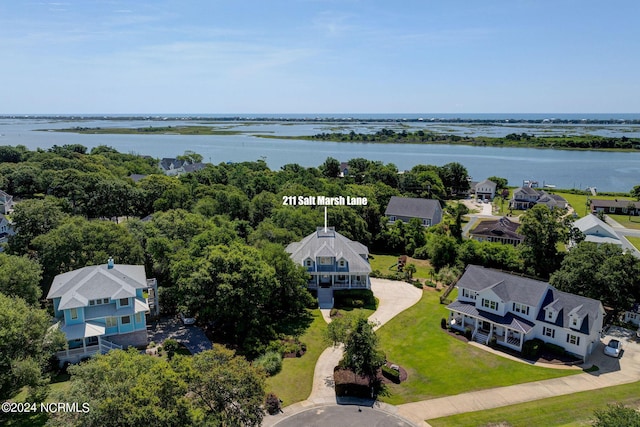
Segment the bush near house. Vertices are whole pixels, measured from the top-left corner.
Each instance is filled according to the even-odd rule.
[[[523,356],[527,359],[533,360],[538,358],[542,349],[544,345],[543,341],[537,338],[533,338],[535,339],[529,340],[524,342],[522,352]]]
[[[392,368],[384,364],[381,368],[382,372],[383,375],[390,380],[397,384],[400,383],[400,371]]]
[[[253,365],[260,368],[264,370],[268,376],[272,376],[278,373],[282,368],[282,357],[279,353],[271,351],[266,353],[258,358],[253,362]]]
[[[566,351],[562,346],[551,343],[544,343],[544,349],[550,353],[560,356],[565,355]]]
[[[280,412],[281,408],[281,404],[280,400],[277,395],[273,393],[269,393],[266,398],[265,401],[265,407],[267,411],[270,415],[274,415]]]

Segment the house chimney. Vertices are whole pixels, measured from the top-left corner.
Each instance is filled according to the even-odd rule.
[[[107,267],[109,269],[113,269],[114,267],[114,261],[112,257],[109,257]]]

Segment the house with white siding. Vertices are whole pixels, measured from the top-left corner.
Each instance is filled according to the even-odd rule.
[[[600,301],[560,291],[546,282],[536,280],[513,274],[469,264],[458,282],[458,298],[446,307],[449,311],[448,322],[453,329],[464,331],[468,328],[472,331],[472,339],[486,346],[494,336],[497,344],[518,351],[522,351],[524,342],[536,338],[548,343],[563,347],[567,352],[585,360],[599,342],[605,312]]]

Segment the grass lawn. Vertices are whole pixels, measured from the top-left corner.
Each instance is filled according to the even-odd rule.
[[[594,410],[605,408],[607,404],[618,403],[637,408],[640,404],[640,383],[634,383],[583,392],[488,410],[474,412],[436,419],[428,420],[429,424],[435,427],[445,426],[450,427],[499,425],[500,422],[514,427],[543,426],[591,426]]]
[[[372,270],[377,270],[382,274],[387,274],[396,272],[395,264],[397,264],[399,255],[374,254],[370,254],[369,259]],[[433,268],[428,260],[422,260],[409,257],[407,259],[407,263],[413,263],[416,267],[416,272],[413,277],[415,278],[428,279],[431,275]],[[391,269],[389,268],[395,266]]]
[[[316,362],[323,350],[328,346],[324,341],[323,331],[326,329],[326,323],[317,309],[312,312],[314,318],[311,325],[304,334],[300,337],[300,341],[307,345],[307,351],[301,358],[284,358],[281,372],[272,377],[267,378],[266,391],[275,393],[279,398],[283,400],[283,405],[286,406],[306,399],[311,392],[313,381],[313,376]]]
[[[635,247],[639,250],[640,250],[640,237],[626,236],[624,237]]]
[[[633,216],[629,217],[628,215],[622,215],[606,214],[614,220],[619,223],[623,226],[627,228],[640,230],[640,216]]]
[[[405,368],[408,372],[408,380],[400,384],[391,384],[388,389],[391,394],[381,399],[387,403],[398,404],[465,392],[571,375],[582,372],[577,370],[557,370],[532,366],[500,357],[467,344],[452,337],[440,329],[440,320],[448,315],[445,306],[439,304],[439,292],[427,290],[419,302],[393,319],[378,331],[382,351],[386,353],[388,360]]]
[[[601,195],[594,196],[583,194],[576,194],[568,193],[557,191],[549,191],[550,193],[557,194],[561,196],[566,199],[568,203],[572,206],[578,217],[584,217],[589,213],[589,209],[586,204],[587,198],[592,199],[612,200],[616,199],[621,200],[632,200],[628,198],[616,196],[599,196]]]
[[[49,418],[46,413],[37,411],[39,412],[31,413],[16,414],[9,420],[3,420],[5,426],[20,427],[35,427],[44,426]],[[59,374],[51,379],[49,393],[45,402],[47,403],[54,402],[54,398],[59,392],[66,391],[70,386],[70,374]],[[25,386],[20,393],[10,400],[17,402],[24,402],[27,396],[27,390]]]

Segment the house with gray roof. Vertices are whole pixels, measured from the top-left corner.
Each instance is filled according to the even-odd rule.
[[[563,347],[567,352],[585,360],[597,345],[603,327],[604,309],[600,301],[560,291],[547,283],[517,275],[473,265],[469,265],[457,283],[458,291],[458,298],[446,307],[450,311],[448,322],[451,327],[460,331],[471,330],[473,340],[486,345],[494,338],[497,344],[516,351],[522,351],[524,342],[536,338],[548,343]]]
[[[418,198],[412,198],[392,196],[385,211],[385,215],[389,220],[390,224],[396,221],[402,221],[407,223],[413,218],[418,218],[425,227],[436,225],[442,221],[442,210],[439,200]]]
[[[154,286],[155,279],[147,280],[144,266],[115,264],[111,258],[106,265],[89,266],[58,275],[54,279],[46,299],[53,301],[54,314],[58,321],[56,325],[66,336],[69,349],[56,353],[61,363],[67,362],[75,363],[95,353],[106,353],[112,349],[130,346],[142,347],[147,345],[146,314],[149,310],[149,304],[143,293]]]
[[[171,176],[175,176],[185,172],[184,166],[189,164],[188,161],[179,160],[175,158],[162,158],[159,163],[158,166],[165,174]]]
[[[584,217],[574,222],[573,226],[581,231],[585,236],[585,241],[593,242],[599,245],[606,243],[622,246],[622,242],[613,228],[600,219],[596,215],[592,214]],[[571,242],[572,247],[574,242]]]
[[[487,179],[483,181],[476,183],[473,188],[477,199],[484,200],[492,200],[495,196],[497,185],[496,183]]]
[[[537,189],[529,186],[526,186],[515,189],[508,206],[513,209],[524,210],[528,209],[537,204],[542,204],[546,206],[550,209],[556,208],[561,209],[567,209],[569,205],[566,199],[559,195],[548,193],[546,191]]]
[[[612,214],[636,216],[640,215],[640,201],[622,200],[615,199],[613,200],[591,199],[590,202],[590,211],[593,213],[603,212],[606,214]]]
[[[307,236],[303,240],[289,244],[286,249],[293,261],[297,264],[305,267],[310,276],[308,284],[309,289],[317,290],[319,303],[322,308],[331,308],[333,304],[333,291],[348,289],[370,289],[370,283],[369,276],[371,272],[371,267],[368,260],[368,249],[365,245],[351,240],[335,231],[335,227],[318,227],[315,232]]]
[[[13,196],[1,190],[0,191],[0,214],[6,215],[12,211],[14,206]]]
[[[518,222],[512,221],[506,217],[502,217],[498,219],[489,219],[480,221],[476,227],[472,230],[469,233],[470,238],[480,241],[498,242],[505,244],[510,244],[516,246],[521,244],[525,237],[517,232],[520,226]]]

